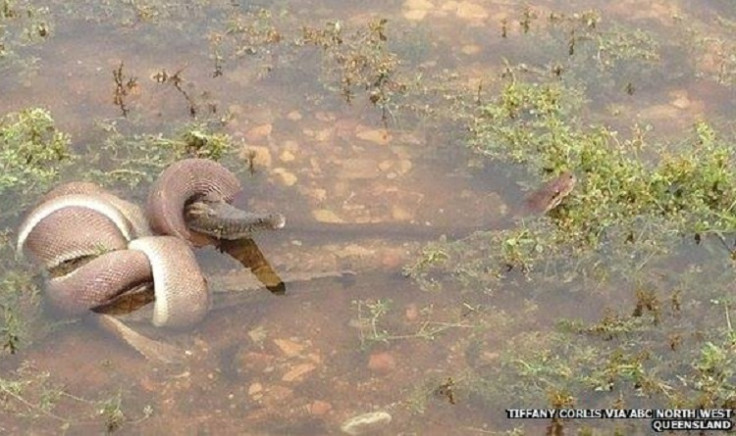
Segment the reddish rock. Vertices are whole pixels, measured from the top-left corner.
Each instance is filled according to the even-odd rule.
[[[382,266],[388,269],[396,269],[402,266],[405,260],[404,250],[400,249],[389,249],[384,252],[381,261]]]
[[[283,374],[282,381],[288,382],[299,381],[303,380],[304,376],[309,373],[316,369],[316,365],[309,363],[304,363],[295,366],[289,370],[284,376]]]
[[[368,368],[372,371],[379,373],[388,373],[392,371],[396,368],[396,360],[390,353],[386,352],[379,352],[373,354],[369,357]]]
[[[304,350],[305,346],[292,340],[288,339],[274,339],[273,343],[274,342],[285,355],[289,357],[293,357],[298,355]]]
[[[309,411],[311,415],[317,416],[321,416],[326,414],[333,409],[332,408],[331,404],[325,401],[315,400],[309,406]]]
[[[262,124],[251,129],[245,133],[245,137],[248,141],[253,142],[257,142],[267,137],[271,134],[272,130],[272,124]]]
[[[244,372],[255,371],[263,371],[274,363],[275,357],[266,353],[254,352],[246,352],[244,353],[240,353],[237,357],[238,361],[238,365]]]

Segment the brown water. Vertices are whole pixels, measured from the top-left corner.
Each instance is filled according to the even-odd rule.
[[[99,402],[111,399],[125,417],[118,422],[120,434],[341,434],[340,424],[351,417],[373,411],[388,411],[393,421],[375,427],[376,434],[496,434],[522,425],[533,435],[548,423],[507,421],[503,410],[516,401],[488,403],[451,387],[474,367],[500,364],[498,356],[514,335],[549,332],[561,316],[597,319],[603,308],[623,304],[591,295],[533,297],[526,285],[471,295],[447,288],[441,293],[424,292],[400,271],[415,258],[424,240],[447,229],[496,229],[509,226],[526,187],[540,184],[518,169],[495,166],[464,148],[468,129],[452,108],[471,107],[478,88],[493,88],[507,61],[542,68],[545,62],[528,57],[519,23],[527,4],[542,18],[552,10],[565,14],[596,8],[604,18],[666,34],[686,20],[702,32],[716,14],[735,13],[727,2],[577,2],[573,11],[565,2],[522,2],[411,0],[404,2],[215,2],[206,6],[149,2],[80,5],[46,2],[48,35],[35,45],[14,48],[19,59],[34,60],[28,68],[6,59],[8,74],[0,76],[0,114],[36,105],[50,109],[59,129],[70,133],[76,151],[96,150],[106,134],[98,123],[113,122],[125,134],[166,132],[193,120],[225,121],[223,129],[239,145],[223,163],[237,170],[247,189],[239,205],[285,214],[288,226],[281,235],[261,234],[256,241],[276,271],[356,271],[353,281],[328,279],[288,284],[286,296],[268,295],[253,303],[214,312],[191,332],[156,334],[192,352],[186,363],[174,368],[157,366],[102,332],[81,323],[66,325],[1,363],[3,377],[49,372],[48,382],[66,392],[50,411],[17,403],[0,411],[0,434],[82,434],[103,432],[110,415],[99,414]],[[636,82],[636,94],[592,95],[587,115],[616,129],[637,121],[655,126],[652,134],[668,139],[700,118],[724,119],[733,113],[732,86],[717,81],[718,67],[705,60],[696,64],[697,75],[674,55],[661,61],[649,82]],[[400,63],[396,75],[431,82],[430,91],[405,100],[396,92],[387,112],[370,102],[370,93],[356,85],[349,103],[341,90],[340,71],[317,46],[295,44],[303,25],[323,29],[336,22],[348,35],[380,18],[388,18],[385,34]],[[427,238],[349,230],[344,234],[310,232],[318,221],[347,224],[392,223],[426,229]],[[235,261],[210,249],[198,253],[206,274],[225,277],[236,288],[243,270]],[[122,65],[122,73],[136,82],[121,104],[115,105],[113,71]],[[282,35],[278,41],[264,42],[267,32],[238,32],[254,23],[257,29],[273,27]],[[115,192],[132,199],[143,199],[146,185],[132,191],[121,183]],[[180,88],[154,80],[164,74],[181,78]],[[471,333],[484,349],[469,351]],[[714,27],[713,36],[728,38],[727,32]],[[532,408],[548,405],[542,397]],[[252,150],[254,174],[248,170]]]

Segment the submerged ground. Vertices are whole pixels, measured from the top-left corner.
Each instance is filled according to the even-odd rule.
[[[649,430],[648,420],[507,421],[506,408],[734,408],[734,332],[731,324],[736,193],[733,136],[736,10],[728,0],[566,4],[420,0],[371,3],[370,7],[335,2],[79,2],[28,2],[0,0],[0,243],[0,344],[0,432],[46,434],[93,432],[204,434],[337,434],[350,419],[366,413],[368,431],[390,434],[538,434],[542,431],[587,434],[640,434]],[[303,278],[331,271],[354,271],[350,280],[324,279],[289,283],[285,297],[265,292],[243,304],[214,312],[190,333],[145,332],[191,351],[185,363],[173,367],[154,364],[81,320],[58,319],[44,306],[39,269],[13,253],[15,227],[43,191],[65,180],[94,180],[131,201],[142,202],[152,180],[167,164],[186,156],[214,157],[237,173],[247,188],[238,205],[258,210],[278,210],[288,217],[285,231],[255,238],[277,272]],[[561,206],[544,216],[522,214],[525,193],[567,169],[578,176],[577,187]],[[250,273],[214,249],[197,253],[206,273],[218,287],[236,291]]]

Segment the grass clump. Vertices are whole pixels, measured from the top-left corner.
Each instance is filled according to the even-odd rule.
[[[24,361],[19,368],[0,377],[0,410],[6,417],[0,425],[0,430],[9,431],[14,428],[27,428],[30,423],[36,428],[42,428],[43,423],[48,431],[55,433],[76,433],[88,431],[90,427],[96,427],[106,434],[111,434],[126,425],[135,425],[151,417],[154,413],[151,405],[146,405],[134,420],[130,418],[134,413],[124,411],[124,397],[122,389],[115,389],[111,392],[107,389],[100,390],[91,395],[95,400],[69,392],[68,388],[55,382],[50,372],[39,370],[32,362]]]
[[[40,290],[28,273],[11,270],[0,275],[0,349],[2,353],[13,354],[23,347],[31,342],[34,336],[32,326],[36,326],[40,309]],[[6,253],[11,250],[5,245],[0,251]]]
[[[70,148],[70,137],[57,129],[49,112],[39,107],[5,115],[0,121],[0,195],[11,207],[3,207],[0,213],[0,219],[18,215],[38,194],[47,190],[56,179],[61,169],[73,160]]]
[[[482,329],[470,335],[466,351],[471,366],[457,387],[484,403],[509,407],[554,407],[560,404],[607,408],[668,407],[695,408],[731,408],[736,397],[736,374],[733,370],[733,335],[728,314],[735,273],[731,258],[735,231],[736,177],[733,172],[736,156],[730,140],[707,121],[699,121],[675,140],[654,139],[651,126],[634,124],[622,134],[593,119],[589,97],[622,88],[631,77],[657,78],[670,72],[655,69],[655,61],[668,52],[645,32],[602,31],[594,17],[586,21],[580,16],[548,24],[548,35],[566,36],[575,49],[559,57],[548,54],[541,58],[545,69],[509,63],[489,94],[478,94],[476,111],[469,122],[468,144],[474,151],[504,166],[511,177],[524,179],[523,184],[536,185],[562,172],[571,170],[579,181],[569,197],[545,216],[515,216],[509,227],[478,232],[459,241],[438,241],[425,247],[418,260],[404,270],[425,290],[463,291],[463,298],[494,296],[531,299],[543,307],[553,301],[552,313],[573,313],[551,321],[543,310],[514,320],[518,325],[502,340]],[[535,15],[528,14],[527,32],[512,37],[522,39],[542,34]],[[565,37],[546,40],[564,53]],[[580,67],[592,61],[598,63],[596,68]],[[629,70],[630,78],[616,76]]]
[[[728,333],[717,325],[724,319],[714,315],[715,321],[702,328],[694,327],[692,309],[682,313],[664,310],[657,315],[650,313],[636,317],[624,307],[620,310],[608,310],[598,322],[589,323],[577,321],[561,320],[553,331],[522,331],[509,335],[493,363],[481,361],[477,362],[472,350],[499,350],[491,344],[499,339],[481,335],[472,337],[468,348],[472,369],[462,376],[460,390],[481,401],[511,407],[560,407],[552,400],[563,394],[570,404],[592,408],[730,408],[734,406],[736,373],[733,369],[734,347]]]
[[[546,83],[519,82],[514,80],[506,84],[493,101],[482,105],[472,124],[471,147],[496,161],[523,165],[534,178],[542,179],[569,169],[577,175],[578,183],[570,197],[547,218],[527,218],[518,222],[515,228],[477,234],[467,240],[432,246],[410,271],[418,277],[439,260],[432,253],[454,252],[454,256],[443,255],[441,265],[467,265],[485,251],[501,268],[531,271],[538,262],[549,262],[553,257],[584,259],[590,268],[600,263],[601,256],[643,259],[669,254],[687,238],[701,239],[709,235],[721,236],[736,231],[733,213],[736,203],[736,175],[730,170],[736,162],[736,155],[727,141],[721,138],[709,124],[700,121],[685,139],[673,144],[647,142],[646,129],[635,125],[629,138],[621,139],[617,133],[601,126],[584,126],[579,114],[582,106],[582,95],[558,82]]]
[[[229,135],[219,132],[205,124],[197,123],[186,125],[171,138],[161,134],[141,134],[127,135],[120,131],[115,123],[109,123],[101,126],[106,136],[102,146],[88,151],[89,158],[94,164],[89,174],[93,179],[103,184],[123,183],[130,187],[137,187],[142,183],[151,183],[165,167],[179,160],[192,157],[219,160],[232,151],[233,143]]]
[[[599,297],[598,308],[604,312],[599,321],[561,320],[556,331],[522,333],[510,338],[499,367],[479,366],[466,377],[466,389],[489,402],[518,397],[519,405],[545,407],[547,399],[563,394],[578,404],[594,404],[600,407],[652,407],[729,407],[736,395],[730,322],[724,322],[723,313],[713,302],[728,305],[730,286],[734,279],[733,266],[723,245],[734,231],[733,209],[736,204],[736,177],[731,170],[736,160],[732,147],[706,122],[697,123],[689,134],[675,143],[650,143],[643,128],[635,125],[627,139],[604,127],[584,124],[580,115],[583,101],[580,92],[570,92],[559,82],[541,83],[513,81],[507,82],[493,100],[481,106],[472,126],[471,148],[498,161],[522,165],[537,178],[571,169],[580,182],[569,198],[547,216],[523,217],[511,228],[481,232],[459,241],[435,243],[425,248],[424,255],[408,270],[427,290],[448,282],[476,292],[512,287],[507,278],[521,277],[535,283],[532,294],[574,299],[577,292]],[[698,256],[690,254],[698,245],[685,242],[693,240],[703,243]]]
[[[70,137],[57,129],[49,112],[39,107],[5,115],[0,121],[0,198],[4,199],[0,212],[0,348],[4,353],[13,353],[32,340],[32,326],[37,319],[39,310],[39,291],[30,273],[22,268],[15,259],[10,226],[36,199],[39,194],[46,191],[58,178],[59,174],[75,160],[70,148]]]
[[[0,5],[0,72],[7,78],[14,78],[18,84],[28,85],[30,78],[39,70],[39,58],[31,54],[34,49],[26,50],[30,47],[39,46],[51,37],[54,29],[51,15],[48,7],[35,5],[26,0],[1,0]]]
[[[623,23],[606,21],[596,9],[572,13],[563,13],[526,7],[519,16],[519,31],[514,31],[506,21],[502,27],[503,38],[520,47],[508,61],[531,69],[528,65],[542,65],[550,75],[571,87],[593,90],[596,95],[602,94],[612,96],[634,93],[641,86],[668,74],[667,70],[661,70],[662,59],[672,54],[685,56],[681,49],[653,32],[631,27]]]
[[[438,318],[431,305],[424,307],[418,311],[419,322],[408,329],[398,320],[400,313],[392,308],[393,301],[386,299],[376,300],[354,300],[352,304],[356,312],[356,321],[359,332],[360,345],[362,349],[368,349],[380,343],[387,344],[394,341],[400,341],[412,339],[419,339],[430,341],[449,330],[454,329],[466,329],[471,327],[461,319],[445,321]]]
[[[347,102],[351,102],[359,92],[365,92],[370,102],[376,105],[384,111],[384,120],[395,95],[404,93],[406,87],[397,80],[399,59],[388,47],[387,27],[388,19],[377,19],[368,23],[366,28],[357,30],[351,35],[344,36],[340,22],[329,23],[323,28],[304,27],[300,44],[308,44],[321,47],[323,51],[323,69],[326,85],[329,89],[337,91],[345,98]]]

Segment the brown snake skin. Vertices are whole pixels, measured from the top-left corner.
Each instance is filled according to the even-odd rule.
[[[90,182],[74,182],[61,185],[44,196],[38,206],[28,214],[18,230],[18,251],[28,253],[51,273],[46,288],[49,301],[65,314],[78,315],[100,306],[133,288],[152,281],[156,300],[152,323],[157,326],[184,327],[200,322],[209,308],[209,296],[206,284],[190,246],[215,241],[213,236],[202,237],[188,228],[185,218],[185,207],[201,198],[213,201],[229,202],[242,188],[237,177],[219,163],[205,159],[184,159],[166,168],[152,186],[144,215],[137,206],[119,198]]]

